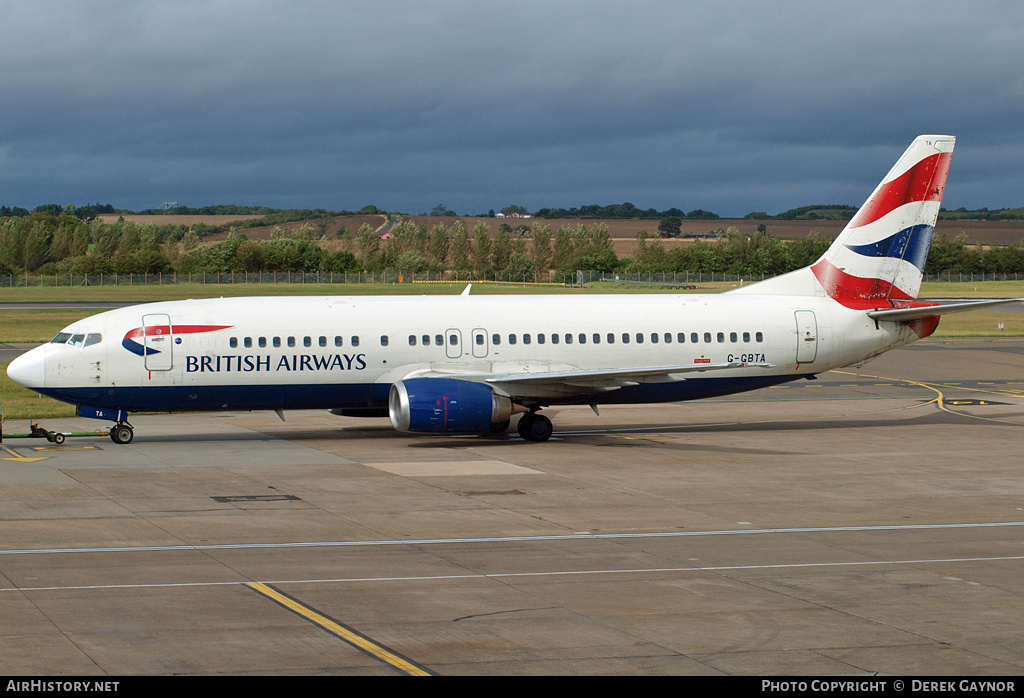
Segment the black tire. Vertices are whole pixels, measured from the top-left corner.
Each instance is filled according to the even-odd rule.
[[[134,435],[132,427],[126,424],[118,424],[113,427],[110,432],[110,437],[114,443],[121,444],[128,444],[132,442]]]
[[[536,414],[526,416],[520,420],[518,430],[520,435],[526,440],[536,442],[543,442],[548,440],[551,436],[553,432],[553,426],[550,420],[543,415]]]
[[[64,443],[65,439],[65,435],[61,433],[54,433],[52,439],[54,444],[60,445]]]

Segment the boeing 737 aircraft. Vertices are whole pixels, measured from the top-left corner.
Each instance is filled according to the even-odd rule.
[[[933,333],[941,314],[989,307],[1022,299],[940,305],[916,301],[954,146],[952,136],[920,136],[914,141],[824,255],[809,267],[721,295],[462,296],[242,298],[161,302],[113,310],[73,323],[47,344],[18,357],[7,369],[12,380],[40,393],[78,406],[78,414],[116,422],[109,433],[115,443],[129,443],[134,436],[127,413],[139,411],[271,410],[324,408],[346,416],[388,416],[399,431],[440,433],[483,433],[504,431],[518,414],[518,433],[528,441],[546,441],[552,434],[552,422],[539,411],[551,405],[666,402],[698,399],[763,388],[860,362]]]

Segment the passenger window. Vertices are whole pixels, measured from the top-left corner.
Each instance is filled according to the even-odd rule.
[[[483,346],[485,343],[485,335],[482,333],[477,333],[475,336],[475,341],[477,346]]]
[[[452,346],[458,346],[458,335],[456,334],[450,334],[449,337],[449,344]]]
[[[496,333],[492,335],[492,345],[496,346],[501,344],[501,339],[500,334]]]
[[[738,341],[738,336],[736,332],[731,332],[730,335],[730,342],[735,343]]]
[[[756,342],[760,342],[759,343],[763,341],[763,336],[762,332],[757,332],[755,336],[756,340]]]
[[[565,343],[568,345],[573,343],[573,337],[570,333],[566,333],[564,339],[565,339]]]
[[[422,342],[423,346],[429,346],[430,344],[430,336],[425,334],[426,335],[422,335]]]
[[[250,337],[245,337],[243,340],[243,344],[245,348],[251,348],[252,346],[252,338]]]
[[[326,347],[327,345],[327,337],[325,336],[320,336],[318,341],[320,347]]]
[[[511,333],[508,337],[508,343],[511,345],[515,345],[517,342],[517,335]]]
[[[651,342],[654,343],[658,343],[659,341],[659,337],[657,333],[651,333]]]
[[[672,337],[671,333],[666,332],[665,334],[664,332],[664,339],[665,343],[671,343],[672,341]]]
[[[305,336],[303,339],[303,346],[306,347],[311,347],[312,345],[312,340],[310,336]]]
[[[677,333],[677,338],[676,338],[678,343],[685,343],[686,339],[686,334],[682,332],[678,332],[680,333]]]
[[[546,335],[543,333],[539,333],[537,338],[539,344],[545,344],[546,340]]]
[[[272,343],[273,347],[278,348],[281,346],[281,341],[280,337],[275,336],[272,341]]]
[[[694,332],[693,331],[690,335],[690,341],[695,344],[699,342],[699,338],[698,333]]]
[[[102,340],[102,335],[98,333],[91,333],[86,335],[84,346],[89,346],[100,343]]]
[[[438,334],[436,335],[435,336],[435,345],[439,346],[443,346],[444,344],[444,339],[443,335],[439,334]]]
[[[612,344],[614,344],[615,340],[615,337],[614,333],[607,333],[606,338],[607,343]]]
[[[417,344],[417,340],[415,335],[409,335],[408,340],[410,346],[416,346]]]
[[[644,341],[644,336],[642,333],[638,332],[636,334],[636,342],[641,345]]]
[[[553,333],[551,338],[552,344],[558,345],[560,341],[560,337],[557,333]]]
[[[352,336],[350,339],[350,345],[353,347],[358,347],[360,343],[359,336]]]
[[[718,343],[724,343],[725,339],[725,334],[722,332],[718,332],[717,335],[717,339]]]
[[[593,343],[595,344],[599,344],[600,342],[600,334],[598,333],[593,333],[592,338]]]
[[[527,344],[531,344],[531,336],[528,332],[523,335],[523,343],[529,345]]]
[[[264,348],[267,346],[267,342],[265,337],[259,337],[258,340],[258,345],[260,348]]]
[[[343,338],[340,336],[335,336],[334,339],[334,345],[337,347],[342,347],[343,345]]]
[[[581,344],[585,344],[586,342],[586,337],[585,333],[579,333],[578,338],[579,343]]]
[[[745,343],[749,343],[750,341],[750,333],[748,332],[744,332],[743,335],[743,342]]]
[[[386,335],[382,335],[380,338],[380,343],[382,347],[387,347],[389,342],[389,337]]]
[[[287,343],[288,347],[295,347],[296,345],[296,341],[295,337],[291,336],[289,336],[287,340]]]
[[[623,334],[622,332],[622,342],[623,344],[627,344],[630,342],[630,338],[629,334],[624,332]]]
[[[712,341],[712,336],[710,332],[705,332],[704,335],[704,342],[707,343],[711,343]]]
[[[229,340],[229,347],[232,348],[237,348],[238,344],[238,341],[236,337],[231,337]]]

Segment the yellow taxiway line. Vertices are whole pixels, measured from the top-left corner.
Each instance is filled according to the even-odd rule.
[[[270,586],[262,583],[249,583],[245,586],[270,599],[327,631],[368,655],[389,665],[406,675],[423,676],[431,676],[432,673],[358,632],[321,614]]]

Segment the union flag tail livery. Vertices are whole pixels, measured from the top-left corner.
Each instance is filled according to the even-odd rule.
[[[810,268],[827,295],[847,306],[856,308],[877,307],[877,301],[908,301],[917,299],[955,143],[954,136],[918,136],[824,255]]]
[[[111,440],[124,444],[134,439],[128,412],[327,409],[341,417],[388,417],[395,429],[408,432],[492,434],[506,431],[514,419],[524,441],[546,441],[552,434],[552,422],[540,411],[549,406],[652,403],[710,398],[764,388],[861,362],[931,334],[943,314],[991,307],[1023,299],[944,304],[916,300],[954,145],[952,136],[920,136],[911,145],[825,254],[811,266],[724,294],[470,296],[428,296],[228,298],[162,302],[115,309],[71,324],[50,342],[11,361],[7,375],[25,387],[78,406],[79,415],[113,421]]]

